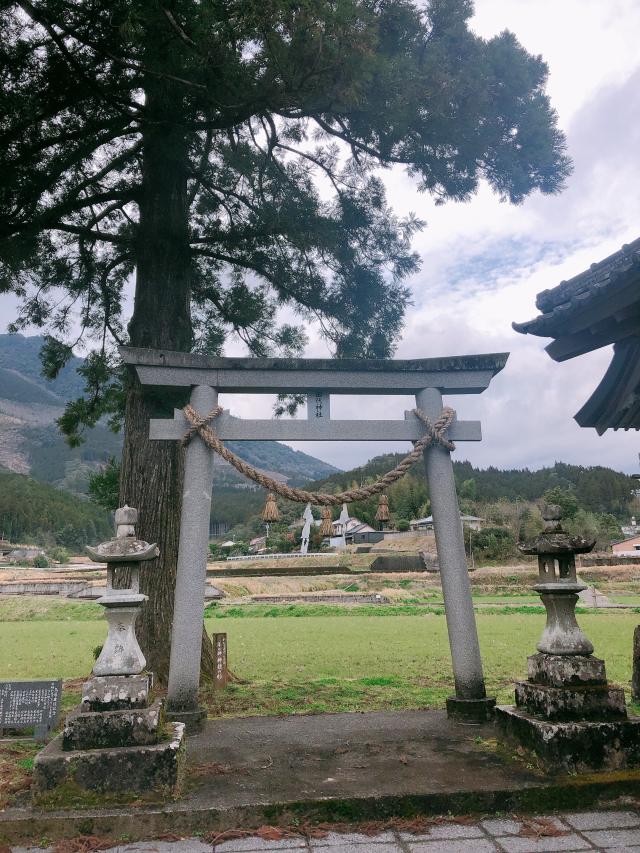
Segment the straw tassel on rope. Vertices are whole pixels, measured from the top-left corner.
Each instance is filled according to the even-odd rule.
[[[332,514],[330,506],[323,506],[321,510],[321,517],[320,534],[324,537],[331,537],[333,532],[332,521]]]
[[[279,521],[280,517],[275,495],[273,492],[269,492],[266,501],[262,516],[262,520],[267,524]]]
[[[390,518],[388,503],[388,497],[384,494],[380,494],[379,499],[378,506],[375,518],[376,521],[382,523],[388,522]]]
[[[211,428],[210,423],[222,413],[223,409],[219,406],[203,417],[189,404],[182,409],[189,426],[182,440],[183,445],[188,443],[196,433],[208,447],[217,453],[243,475],[270,491],[295,502],[326,506],[332,506],[359,501],[381,493],[405,474],[422,456],[423,451],[435,442],[451,452],[456,446],[446,437],[446,431],[456,416],[453,409],[446,406],[433,424],[425,413],[417,408],[412,411],[425,427],[426,431],[425,435],[415,442],[413,450],[393,469],[382,476],[372,484],[334,494],[308,492],[302,489],[293,488],[275,480],[242,460],[226,447]]]

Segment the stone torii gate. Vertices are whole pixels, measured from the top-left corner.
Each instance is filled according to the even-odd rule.
[[[330,395],[415,395],[416,405],[433,421],[442,413],[442,395],[481,394],[507,362],[507,353],[410,360],[345,360],[211,357],[184,353],[122,347],[121,352],[124,362],[134,367],[142,385],[191,388],[190,402],[197,413],[204,416],[217,406],[219,394],[304,394],[307,398],[307,419],[242,420],[224,412],[213,423],[220,440],[351,441],[416,441],[424,435],[424,426],[412,412],[404,412],[404,420],[331,420]],[[210,509],[213,483],[213,451],[197,436],[187,445],[177,571],[167,705],[168,716],[195,725],[203,718],[198,699]],[[487,719],[495,702],[486,693],[451,458],[448,450],[435,442],[423,452],[431,501],[456,693],[447,702],[448,715],[471,721]],[[173,420],[150,420],[150,438],[156,440],[181,440],[190,426],[181,410],[175,410]],[[454,441],[481,441],[480,422],[454,420],[446,434]]]

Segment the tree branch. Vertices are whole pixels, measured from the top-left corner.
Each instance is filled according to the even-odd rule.
[[[163,8],[163,12],[172,27],[184,43],[200,52],[194,40],[190,38],[180,24],[176,20],[173,14],[170,10]]]
[[[107,242],[125,246],[130,245],[130,241],[123,237],[103,232],[97,232],[85,227],[77,226],[70,223],[59,222],[48,226],[48,230],[59,231],[77,235],[94,242]]]
[[[46,17],[28,0],[17,0],[18,5],[33,21],[39,23],[47,32],[56,46],[67,62],[88,84],[100,97],[113,105],[117,105],[121,108],[125,106],[136,111],[140,110],[142,106],[133,101],[115,97],[105,92],[92,76],[86,72],[82,65],[76,61],[67,48],[63,40],[55,30],[53,25],[47,21]]]

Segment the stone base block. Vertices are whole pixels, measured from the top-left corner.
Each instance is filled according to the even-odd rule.
[[[493,719],[493,714],[496,703],[496,698],[470,699],[463,699],[455,697],[449,697],[446,701],[447,716],[451,719],[463,724],[478,724],[485,723]]]
[[[534,753],[546,770],[575,773],[628,769],[640,766],[640,716],[623,720],[555,722],[539,720],[521,709],[511,706],[498,706],[495,710],[495,719],[500,738],[514,746],[521,746]]]
[[[157,700],[150,708],[100,712],[81,712],[69,715],[66,720],[63,732],[62,748],[66,751],[156,744],[159,739],[162,716],[162,700]]]
[[[95,676],[83,685],[81,708],[82,712],[122,710],[134,708],[147,708],[152,677],[148,674],[130,676]]]
[[[593,656],[571,655],[555,655],[539,653],[528,657],[528,678],[530,682],[561,688],[566,687],[593,685],[603,685],[607,683],[604,661]]]
[[[603,685],[569,688],[561,688],[523,682],[516,682],[515,690],[516,706],[521,709],[550,721],[595,720],[626,719],[627,715],[624,692],[622,688]]]
[[[76,797],[82,793],[104,795],[132,795],[154,794],[166,798],[177,795],[182,775],[185,757],[184,726],[178,722],[167,727],[167,739],[155,745],[121,747],[103,749],[63,751],[63,736],[59,735],[42,750],[35,759],[33,773],[33,796],[36,801],[64,802],[64,797]]]
[[[168,708],[166,710],[166,718],[171,721],[183,723],[185,727],[185,732],[187,735],[196,734],[203,730],[207,715],[206,710],[199,708],[187,710],[175,710]]]

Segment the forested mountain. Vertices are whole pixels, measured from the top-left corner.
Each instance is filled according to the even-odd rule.
[[[25,337],[21,335],[0,335],[0,466],[18,473],[31,475],[36,479],[81,494],[86,492],[89,473],[120,451],[121,439],[101,425],[87,433],[85,444],[73,449],[68,446],[58,431],[55,422],[63,412],[66,402],[82,393],[82,378],[76,371],[82,360],[74,357],[53,382],[42,378],[39,352],[43,342],[43,337]]]
[[[467,480],[474,480],[478,499],[485,501],[510,500],[536,500],[542,497],[547,490],[557,487],[573,491],[579,503],[585,508],[594,512],[606,512],[624,517],[633,493],[638,487],[638,482],[626,474],[601,466],[579,466],[556,462],[553,466],[533,471],[526,469],[501,470],[496,468],[476,469],[468,462],[453,462],[456,480],[460,486]]]
[[[23,475],[0,471],[0,533],[5,539],[15,542],[45,545],[60,545],[76,551],[87,544],[93,544],[108,538],[114,533],[109,513],[91,502]]]
[[[454,473],[460,499],[484,504],[505,501],[531,502],[540,500],[548,490],[558,488],[572,492],[581,507],[588,511],[599,513],[610,513],[622,519],[628,515],[630,503],[639,483],[627,475],[602,466],[584,467],[557,462],[552,466],[533,471],[527,468],[502,470],[494,467],[483,469],[475,468],[469,461],[454,461]],[[403,454],[388,454],[374,458],[359,468],[333,475],[312,485],[312,489],[334,491],[348,487],[353,483],[366,483],[393,468],[402,458]],[[428,499],[428,488],[421,463],[418,463],[407,476],[392,488],[398,491],[397,500],[403,495],[402,517],[412,517]]]
[[[101,424],[86,433],[86,441],[78,448],[69,448],[54,422],[60,416],[67,401],[82,394],[83,381],[77,370],[83,361],[75,356],[52,383],[42,378],[39,353],[43,343],[43,337],[0,334],[0,466],[19,473],[29,474],[36,479],[79,494],[86,494],[89,474],[113,456],[119,457],[123,440]],[[294,450],[278,442],[230,442],[229,446],[244,459],[259,468],[285,475],[293,485],[297,485],[334,473],[338,469],[311,456]],[[220,485],[234,487],[245,484],[243,478],[226,464],[217,469],[216,477]]]
[[[42,376],[39,355],[44,339],[40,336],[25,336],[18,334],[0,334],[0,397],[20,402],[39,402],[63,405],[67,400],[80,395],[83,387],[82,377],[77,373],[77,369],[82,363],[82,359],[73,356],[54,381],[45,380]]]
[[[479,556],[489,559],[511,558],[517,555],[516,542],[533,538],[544,528],[540,509],[545,502],[558,503],[563,509],[566,527],[570,532],[596,540],[596,548],[604,549],[621,536],[621,524],[628,522],[631,514],[640,515],[640,501],[636,493],[638,482],[626,475],[601,466],[587,467],[557,463],[553,466],[534,471],[527,469],[500,470],[496,468],[477,469],[468,462],[454,462],[454,472],[462,513],[481,516],[486,522],[482,535],[474,534],[474,548]],[[410,520],[430,515],[429,491],[422,464],[418,462],[411,471],[387,490],[392,525],[405,530]],[[339,473],[310,485],[309,490],[334,493],[372,482],[398,464],[402,454],[386,454],[350,471]],[[349,514],[374,525],[378,501],[376,497],[350,505]],[[263,529],[256,505],[246,506],[245,526],[237,531],[239,536],[247,536]],[[301,516],[301,506],[279,500],[282,520],[285,524]],[[335,518],[339,507],[333,509]]]

